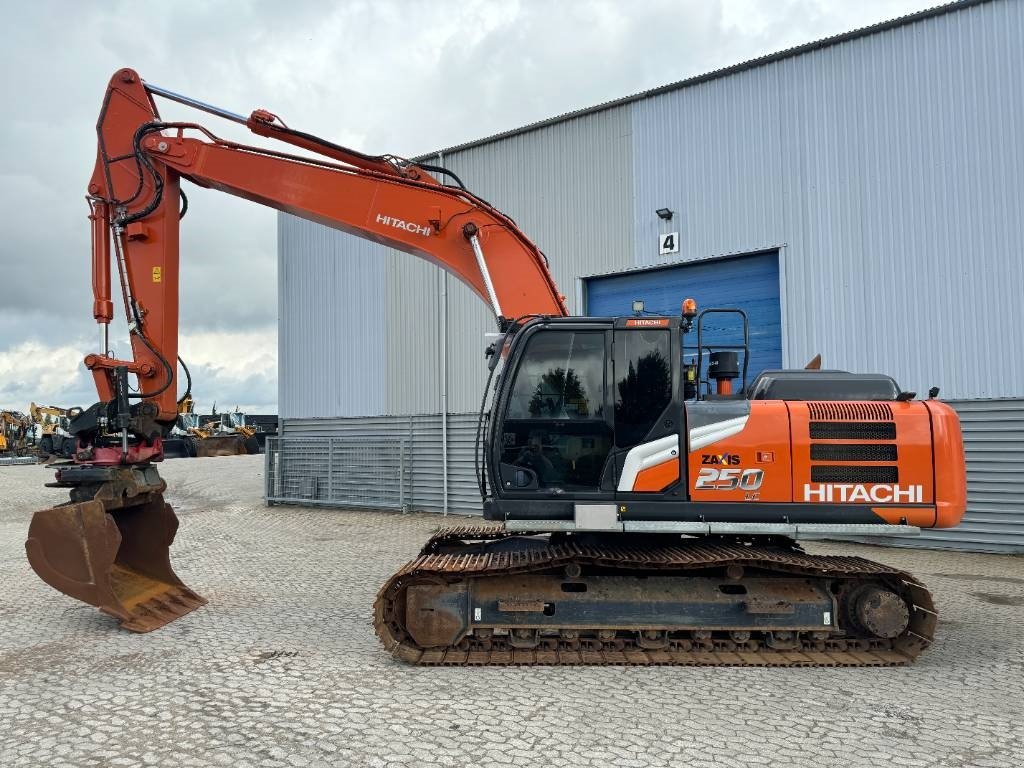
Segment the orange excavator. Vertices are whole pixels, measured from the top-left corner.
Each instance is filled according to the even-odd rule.
[[[959,523],[966,504],[964,454],[957,415],[932,392],[921,400],[887,376],[820,369],[765,371],[747,382],[748,344],[712,344],[708,321],[729,317],[746,331],[746,315],[729,307],[699,310],[691,298],[672,316],[570,317],[543,255],[510,218],[467,190],[459,178],[445,168],[357,152],[291,128],[265,109],[244,117],[156,86],[126,68],[111,78],[97,124],[97,161],[87,194],[92,225],[93,314],[100,326],[100,347],[85,358],[100,398],[71,421],[78,448],[73,461],[57,466],[55,485],[70,489],[71,503],[35,513],[26,545],[31,567],[50,585],[119,619],[126,629],[148,632],[197,608],[206,601],[179,581],[168,556],[178,522],[163,498],[162,439],[177,418],[179,223],[187,207],[180,180],[251,200],[429,260],[462,280],[493,309],[499,331],[485,351],[489,373],[477,433],[478,478],[487,524],[442,530],[380,589],[374,608],[374,627],[385,648],[400,660],[422,664],[637,664],[896,665],[910,662],[931,643],[937,616],[928,590],[910,574],[858,557],[809,555],[798,541],[831,536],[906,535]],[[302,150],[302,154],[227,142],[199,123],[162,121],[155,105],[158,96],[246,126],[256,134]],[[111,356],[108,329],[114,317],[110,262],[116,267],[133,355],[128,361]]]

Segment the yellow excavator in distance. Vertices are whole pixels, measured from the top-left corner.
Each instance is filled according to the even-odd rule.
[[[56,406],[41,406],[32,401],[29,410],[29,417],[32,424],[37,425],[39,429],[38,442],[38,454],[43,457],[54,455],[69,459],[74,457],[76,448],[76,440],[69,432],[70,419],[81,409],[73,408],[69,409]]]

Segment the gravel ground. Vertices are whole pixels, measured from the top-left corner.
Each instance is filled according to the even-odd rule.
[[[169,461],[162,470],[182,525],[171,556],[179,575],[211,604],[148,636],[119,631],[114,621],[47,588],[29,569],[22,546],[32,510],[64,500],[63,491],[41,488],[52,472],[36,465],[0,468],[0,766],[21,766],[586,766],[1024,766],[1024,558],[884,549],[858,545],[815,544],[811,551],[864,555],[916,573],[935,591],[941,615],[937,642],[913,667],[894,669],[629,668],[413,668],[394,661],[381,650],[371,628],[371,606],[377,588],[444,520],[438,515],[377,513],[262,506],[262,456]]]

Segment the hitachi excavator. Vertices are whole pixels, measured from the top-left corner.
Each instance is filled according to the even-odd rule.
[[[570,317],[543,255],[510,218],[467,190],[448,170],[388,155],[368,156],[294,129],[263,109],[245,117],[153,85],[126,68],[111,78],[97,123],[97,162],[88,190],[92,226],[93,314],[100,327],[99,348],[85,358],[100,398],[71,422],[78,444],[74,461],[57,467],[55,485],[70,489],[72,503],[35,513],[26,545],[29,562],[45,582],[144,633],[178,618],[206,602],[177,578],[168,559],[178,520],[163,498],[162,438],[176,419],[179,223],[186,209],[181,180],[241,197],[424,258],[463,280],[494,312],[498,330],[485,352],[489,373],[478,430],[478,476],[487,524],[440,531],[380,589],[374,608],[374,627],[385,648],[398,659],[417,664],[597,664],[902,665],[931,644],[937,616],[929,591],[912,575],[859,557],[811,555],[798,544],[802,538],[914,534],[922,528],[956,526],[966,506],[964,454],[957,415],[935,395],[920,400],[886,376],[810,369],[763,372],[747,382],[747,341],[725,349],[711,344],[707,320],[727,315],[746,328],[746,316],[731,308],[699,309],[691,298],[670,316]],[[246,126],[254,133],[304,151],[300,154],[228,142],[196,122],[162,122],[156,107],[158,96]],[[134,357],[120,360],[110,353],[111,261],[116,267]]]

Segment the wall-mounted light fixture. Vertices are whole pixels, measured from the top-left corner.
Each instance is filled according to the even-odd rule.
[[[660,208],[656,210],[657,216],[662,219],[667,221],[671,221],[675,213],[671,209],[665,208]]]
[[[635,315],[640,315],[644,312],[645,306],[645,302],[642,300],[632,300],[632,310]]]

